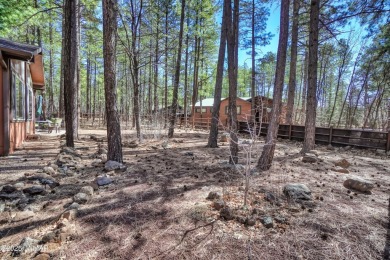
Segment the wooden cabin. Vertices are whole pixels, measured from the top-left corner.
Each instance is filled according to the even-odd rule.
[[[194,114],[192,115],[190,121],[194,122],[195,125],[201,125],[204,127],[211,121],[214,98],[207,98],[197,102],[195,106]],[[255,117],[255,122],[259,123],[262,122],[269,122],[272,107],[273,103],[273,99],[262,96],[257,96],[253,99],[255,103],[255,110],[253,114]],[[250,122],[252,115],[251,111],[252,105],[252,98],[248,97],[237,97],[236,101],[237,111],[237,122]],[[228,124],[228,112],[229,98],[223,98],[221,102],[219,114],[219,119],[221,126],[226,127]],[[282,107],[282,113],[280,119],[280,123],[284,122],[286,110],[286,106],[284,104]]]
[[[207,98],[200,101],[196,102],[195,106],[194,113],[195,114],[191,115],[191,119],[195,119],[196,120],[202,118],[211,118],[212,116],[212,110],[214,102],[214,98]]]
[[[251,118],[251,102],[247,100],[250,100],[250,97],[237,97],[236,99],[237,115],[237,121],[240,122],[249,122]],[[226,98],[221,101],[219,116],[220,122],[224,125],[222,126],[227,126],[228,124],[228,114],[229,98]]]
[[[0,38],[0,105],[1,109],[0,114],[0,155],[7,155],[13,152],[26,139],[27,135],[35,132],[34,124],[35,116],[35,100],[34,96],[36,90],[44,90],[44,74],[41,48],[33,45],[17,43],[6,39]]]

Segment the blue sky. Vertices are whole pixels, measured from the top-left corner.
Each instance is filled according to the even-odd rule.
[[[270,44],[266,46],[258,47],[257,54],[258,52],[257,58],[262,57],[265,53],[270,52],[272,52],[277,53],[279,35],[280,13],[280,5],[278,4],[273,4],[270,8],[270,15],[267,22],[267,32],[271,32],[274,36],[270,42]],[[243,49],[239,50],[239,58],[238,56],[239,61],[239,65],[243,65],[246,61],[248,67],[251,67],[251,56],[246,54],[246,52],[250,51],[248,49],[244,50]]]

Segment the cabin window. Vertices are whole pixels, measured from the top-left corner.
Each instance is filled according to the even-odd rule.
[[[240,115],[241,113],[241,105],[238,105],[237,108],[237,115]],[[225,114],[228,115],[228,106],[225,106]]]
[[[31,88],[29,88],[28,91],[28,109],[27,114],[28,118],[26,119],[31,120],[32,120],[33,114],[33,92]]]
[[[206,113],[207,109],[205,108],[196,108],[195,111],[197,113]]]
[[[17,75],[15,72],[12,72],[12,78],[11,99],[11,105],[13,117],[14,120],[24,120],[25,118],[25,86],[23,82]]]

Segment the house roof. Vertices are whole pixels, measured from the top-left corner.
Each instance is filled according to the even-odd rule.
[[[202,100],[202,107],[212,107],[214,103],[214,98],[207,98]],[[247,101],[248,101],[252,98],[250,97],[236,97],[241,99]],[[201,105],[199,100],[197,103],[196,101],[195,107],[200,107]],[[226,98],[221,98],[221,101],[227,99],[228,99],[228,97]]]
[[[41,47],[33,45],[15,42],[2,38],[0,38],[0,50],[5,54],[12,57],[13,58],[17,58],[22,59],[27,61],[33,59],[35,54],[36,55],[42,52]]]
[[[29,62],[33,85],[34,89],[44,89],[45,80],[44,79],[44,69],[43,62],[42,51],[41,47],[33,45],[11,41],[7,39],[0,38],[0,65],[6,68],[6,64],[4,61],[4,56],[7,56],[8,58],[26,61]]]
[[[195,107],[203,105],[201,106],[203,107],[209,107],[213,106],[214,102],[214,98],[208,98],[204,99],[200,101],[196,102]]]

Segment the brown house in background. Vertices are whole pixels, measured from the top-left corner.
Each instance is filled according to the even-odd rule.
[[[240,122],[249,122],[251,117],[251,102],[247,100],[250,100],[250,97],[237,97],[236,99],[237,113],[237,121]],[[229,98],[224,98],[221,102],[219,114],[219,118],[223,125],[226,126],[228,125],[228,112]]]
[[[254,113],[256,122],[260,122],[260,116],[261,118],[261,122],[268,122],[270,115],[273,100],[269,98],[261,96],[257,96],[254,98],[255,106],[255,111]],[[194,115],[192,115],[190,120],[194,119],[197,122],[201,121],[204,122],[211,119],[212,115],[212,110],[213,106],[214,98],[207,98],[197,102],[195,105],[195,111]],[[251,121],[251,112],[252,98],[248,97],[237,97],[236,101],[237,109],[237,118],[238,122],[246,122]],[[229,98],[222,98],[221,103],[219,114],[219,118],[221,126],[228,126],[228,110]]]
[[[36,90],[44,90],[44,74],[41,48],[33,45],[17,43],[12,41],[0,38],[0,109],[0,155],[7,155],[15,150],[26,139],[27,135],[34,133],[35,107],[34,95]]]

